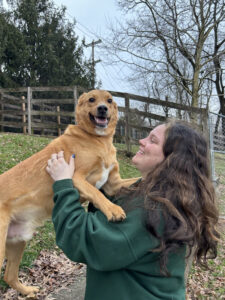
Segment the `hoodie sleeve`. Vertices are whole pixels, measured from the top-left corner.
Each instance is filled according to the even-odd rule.
[[[56,234],[56,243],[71,260],[84,263],[97,270],[106,271],[114,270],[126,267],[134,262],[158,245],[158,241],[150,235],[143,225],[141,209],[137,209],[128,213],[126,219],[122,222],[108,222],[107,217],[98,210],[95,212],[86,212],[79,202],[79,191],[73,187],[72,180],[64,180],[56,181],[53,186],[54,196],[54,201],[55,205],[53,210],[52,217]]]

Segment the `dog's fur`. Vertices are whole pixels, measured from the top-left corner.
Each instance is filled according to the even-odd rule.
[[[116,193],[122,186],[128,186],[133,183],[137,179],[128,179],[122,180],[119,174],[119,170],[118,163],[116,159],[116,151],[112,143],[114,133],[117,120],[117,106],[109,92],[97,90],[94,90],[87,93],[82,94],[79,99],[76,111],[76,119],[77,125],[69,125],[63,135],[52,141],[49,145],[39,152],[17,165],[0,176],[0,189],[1,193],[0,200],[0,259],[1,267],[5,256],[7,258],[7,262],[4,279],[11,287],[26,295],[33,296],[38,290],[38,288],[25,286],[19,282],[18,277],[19,264],[21,260],[26,243],[31,237],[36,227],[42,225],[43,221],[50,217],[53,206],[52,180],[46,171],[47,162],[51,155],[63,150],[67,162],[72,154],[76,154],[76,175],[73,179],[74,184],[79,190],[81,197],[81,201],[86,200],[91,202],[104,213],[109,220],[121,220],[125,218],[125,214],[121,207],[114,204],[104,197],[98,189],[102,188],[107,194],[112,195]]]

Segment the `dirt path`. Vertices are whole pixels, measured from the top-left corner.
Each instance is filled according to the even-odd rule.
[[[66,288],[60,290],[56,293],[49,294],[46,300],[82,300],[84,299],[84,295],[86,283],[86,273],[84,270],[83,274],[79,274],[81,275],[75,279],[75,282]]]

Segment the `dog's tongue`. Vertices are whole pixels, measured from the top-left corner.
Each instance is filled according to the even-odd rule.
[[[96,123],[102,125],[106,125],[107,123],[107,118],[99,118],[95,117],[95,119]]]

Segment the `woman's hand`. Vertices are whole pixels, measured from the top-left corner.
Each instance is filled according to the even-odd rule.
[[[65,179],[72,179],[75,169],[75,155],[73,154],[70,158],[69,164],[65,161],[64,157],[64,153],[65,152],[61,151],[57,154],[58,153],[55,153],[51,155],[51,159],[48,160],[48,165],[46,168],[47,171],[54,181]]]

